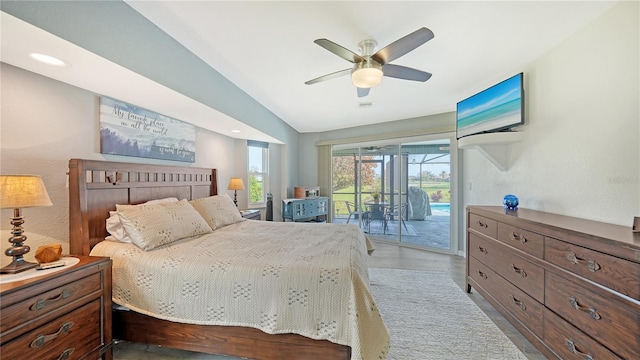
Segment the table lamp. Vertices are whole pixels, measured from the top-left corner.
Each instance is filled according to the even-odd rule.
[[[237,208],[237,190],[243,190],[245,189],[242,178],[231,178],[229,182],[228,189],[229,190],[234,190],[234,203]]]
[[[33,207],[52,206],[51,202],[43,182],[40,176],[30,175],[0,175],[0,208],[5,209],[14,209],[14,216],[10,219],[13,226],[12,235],[9,240],[13,245],[5,251],[5,255],[13,257],[13,261],[8,265],[0,269],[0,273],[7,273],[12,274],[20,272],[36,267],[38,264],[25,261],[22,256],[30,251],[30,247],[23,244],[27,238],[23,233],[22,225],[24,221],[21,211],[22,208]]]

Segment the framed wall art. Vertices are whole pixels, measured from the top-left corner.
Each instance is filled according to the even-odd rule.
[[[106,97],[100,97],[100,150],[102,154],[108,154],[149,158],[195,163],[196,135],[195,126],[121,101]]]

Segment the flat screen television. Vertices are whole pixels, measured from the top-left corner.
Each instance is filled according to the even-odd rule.
[[[523,73],[520,73],[457,103],[456,120],[456,131],[458,139],[470,135],[492,132],[504,131],[516,126],[524,123],[524,98]]]

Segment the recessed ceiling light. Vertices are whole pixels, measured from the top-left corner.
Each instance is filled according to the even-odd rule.
[[[242,131],[235,129],[230,131],[233,133],[239,133]]]
[[[31,53],[29,56],[35,60],[49,65],[62,67],[69,66],[69,64],[62,60],[58,58],[51,56],[39,53]]]

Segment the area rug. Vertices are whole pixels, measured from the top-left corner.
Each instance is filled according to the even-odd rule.
[[[453,282],[448,275],[440,272],[370,268],[369,274],[372,293],[391,336],[391,345],[388,360],[440,360],[489,359],[494,360],[505,359],[527,359],[525,355],[513,344],[467,295],[464,291]]]

